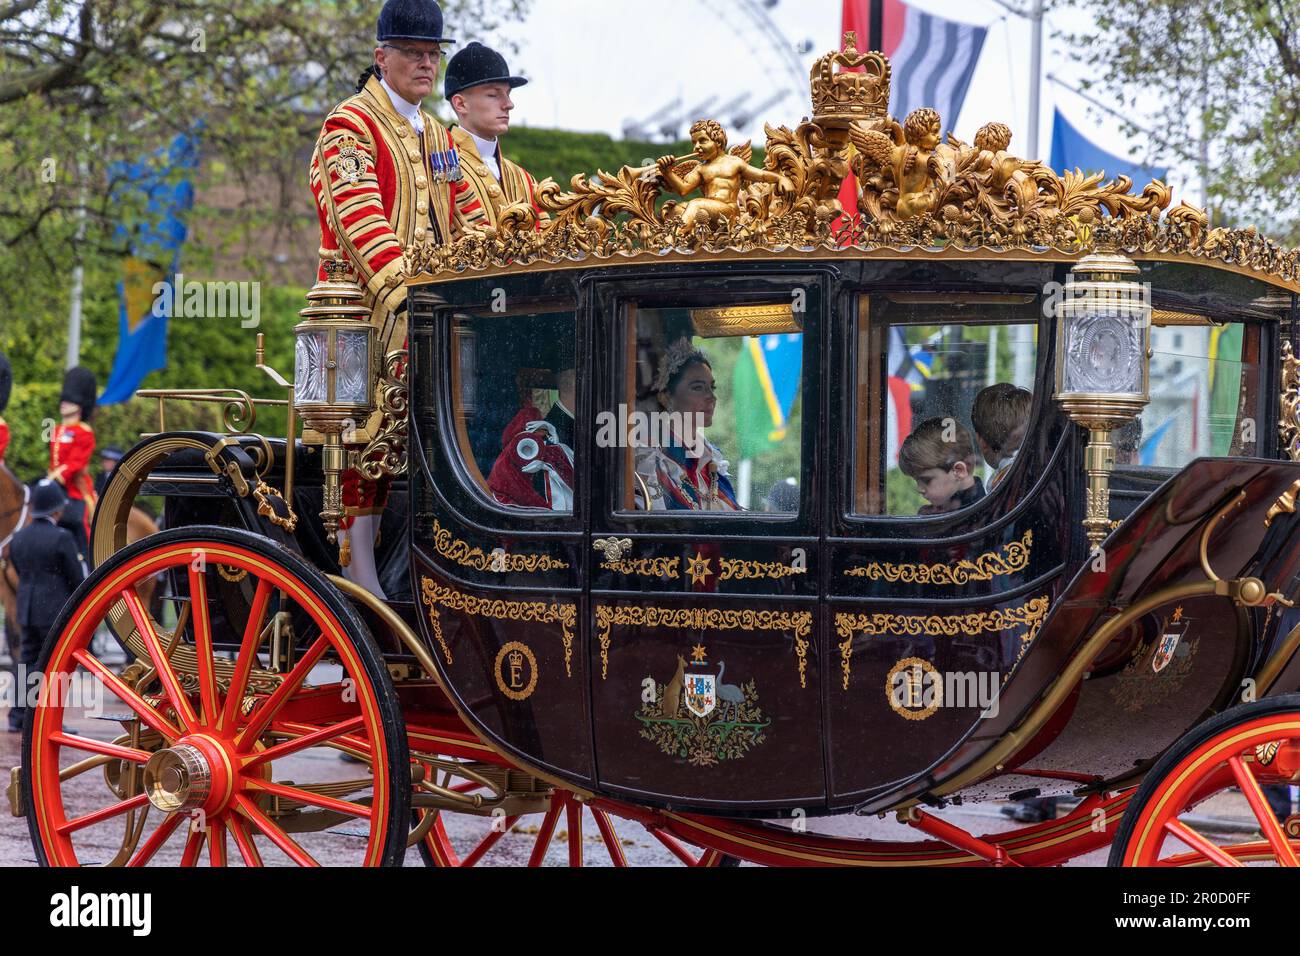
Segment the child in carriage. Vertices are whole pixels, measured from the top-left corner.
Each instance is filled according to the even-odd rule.
[[[972,420],[980,453],[994,473],[987,488],[991,492],[1006,478],[1013,466],[1026,436],[1032,410],[1033,396],[1031,392],[1008,383],[999,383],[981,392],[977,398],[972,410]]]
[[[929,503],[917,512],[922,516],[945,514],[968,508],[986,496],[985,488],[974,472],[976,460],[974,446],[966,429],[950,418],[934,418],[923,422],[903,444],[899,457],[900,469],[916,482],[917,490]]]

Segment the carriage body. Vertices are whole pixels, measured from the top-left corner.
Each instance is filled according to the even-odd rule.
[[[1142,264],[1154,293],[1159,336],[1238,327],[1239,406],[1221,431],[1237,436],[1247,419],[1259,429],[1249,454],[1213,462],[1182,446],[1183,467],[1127,465],[1116,472],[1114,516],[1125,518],[1104,546],[1109,566],[1102,574],[1082,529],[1088,489],[1081,463],[1086,439],[1053,402],[1056,323],[1043,297],[1066,278],[1069,260],[1050,256],[988,257],[913,256],[736,257],[736,261],[631,263],[475,277],[413,288],[412,584],[424,634],[456,706],[487,741],[579,789],[642,803],[741,816],[885,809],[960,792],[967,801],[1025,792],[1109,791],[1138,777],[1186,730],[1237,701],[1246,682],[1270,675],[1262,695],[1297,691],[1291,614],[1244,608],[1224,594],[1171,595],[1099,647],[1088,641],[1120,609],[1168,589],[1207,581],[1198,554],[1201,530],[1244,489],[1249,499],[1209,548],[1211,564],[1225,579],[1260,573],[1282,587],[1296,572],[1287,560],[1261,571],[1265,513],[1300,476],[1300,466],[1281,461],[1278,353],[1295,314],[1293,300],[1265,282],[1218,268],[1154,261]],[[785,512],[647,512],[640,507],[629,442],[602,442],[602,427],[645,405],[647,353],[684,333],[706,349],[762,335],[798,336],[802,364],[797,469],[798,503]],[[968,429],[971,400],[1000,371],[988,331],[1004,367],[1019,348],[1032,350],[1034,409],[1026,443],[1010,473],[987,498],[954,514],[922,518],[897,494],[887,460],[889,341],[937,336],[938,373],[916,401],[916,419],[950,415]],[[560,335],[579,369],[574,507],[563,513],[503,506],[486,478],[523,397],[552,381],[535,356],[554,352]],[[694,675],[741,690],[741,702],[664,712],[667,686]],[[1186,643],[1172,666],[1153,667],[1162,637],[1176,629]],[[1018,730],[1017,745],[981,773],[980,762]],[[1071,685],[1063,697],[1048,694],[1060,680]]]

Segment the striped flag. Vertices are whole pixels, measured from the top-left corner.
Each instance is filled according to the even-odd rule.
[[[987,35],[987,29],[925,13],[899,0],[884,0],[882,52],[891,60],[892,70],[890,113],[901,122],[913,110],[924,107],[936,108],[944,123],[946,132],[956,126]],[[868,47],[871,0],[843,0],[843,31],[857,31],[860,50]],[[848,213],[857,213],[856,182],[849,176],[840,200]]]

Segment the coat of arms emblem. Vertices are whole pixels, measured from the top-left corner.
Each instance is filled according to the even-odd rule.
[[[765,731],[772,723],[759,706],[757,689],[753,680],[740,684],[725,683],[726,663],[719,662],[717,672],[702,670],[708,665],[705,647],[695,647],[689,666],[684,656],[678,655],[676,672],[666,684],[648,676],[643,684],[642,709],[635,715],[642,725],[641,736],[657,745],[664,753],[688,761],[691,765],[703,767],[741,758],[751,749],[765,740]]]
[[[1183,617],[1183,608],[1178,608],[1171,619],[1166,620],[1153,658],[1152,665],[1154,672],[1158,674],[1165,670],[1172,661],[1182,639],[1185,635],[1187,630],[1187,623]]]

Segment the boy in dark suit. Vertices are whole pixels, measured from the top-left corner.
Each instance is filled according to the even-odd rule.
[[[21,671],[29,675],[37,662],[46,636],[64,606],[85,578],[84,557],[78,553],[72,533],[57,524],[68,501],[62,485],[47,479],[37,485],[32,495],[33,523],[15,535],[10,545],[11,563],[18,576],[17,625],[20,631],[19,663],[24,666]],[[8,716],[8,732],[21,732],[25,716],[26,688],[21,680],[15,687],[17,696]]]

